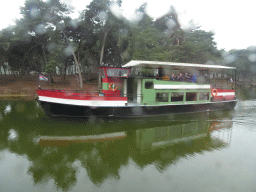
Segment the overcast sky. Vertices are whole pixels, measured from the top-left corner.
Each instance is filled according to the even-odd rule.
[[[256,10],[255,2],[252,0],[235,1],[229,0],[218,0],[212,1],[200,0],[173,0],[175,1],[167,0],[123,0],[122,9],[123,13],[128,17],[132,17],[133,11],[145,2],[148,2],[148,12],[150,16],[157,17],[166,12],[170,5],[173,5],[178,13],[178,18],[183,28],[187,26],[189,21],[192,20],[205,31],[213,31],[215,34],[215,39],[218,49],[224,49],[227,51],[231,49],[245,49],[251,46],[256,46],[256,36],[255,38],[256,30],[255,23],[256,13],[255,8]],[[8,27],[8,25],[14,23],[15,18],[20,18],[19,11],[20,13],[19,7],[24,5],[25,0],[8,0],[3,2],[0,7],[0,16],[1,20],[0,25],[0,29]],[[90,0],[63,0],[68,4],[76,7],[76,12],[72,17],[77,17],[82,10],[90,3]]]

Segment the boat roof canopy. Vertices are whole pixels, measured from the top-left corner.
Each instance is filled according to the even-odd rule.
[[[128,68],[139,68],[143,67],[150,68],[155,68],[155,69],[163,67],[165,68],[176,69],[176,68],[179,69],[185,68],[187,67],[196,68],[200,70],[219,69],[236,69],[236,67],[232,67],[217,65],[201,64],[183,63],[171,62],[153,61],[147,61],[135,60],[131,60],[131,61],[121,67]]]

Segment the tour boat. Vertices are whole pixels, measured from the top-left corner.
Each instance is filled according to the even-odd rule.
[[[151,116],[182,113],[188,113],[212,111],[230,109],[234,109],[238,101],[235,94],[235,79],[234,72],[236,68],[232,67],[216,65],[181,63],[153,61],[144,61],[132,60],[121,67],[103,66],[99,67],[100,85],[101,89],[97,93],[93,93],[81,91],[55,90],[51,89],[37,89],[38,99],[47,116],[78,116],[83,117],[94,116],[117,117]],[[180,72],[192,74],[193,77],[181,79],[170,79],[171,74]],[[226,83],[215,85],[217,79],[226,79]],[[232,70],[232,73],[227,72]]]

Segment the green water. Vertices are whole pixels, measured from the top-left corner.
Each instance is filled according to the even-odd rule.
[[[189,191],[202,192],[209,191],[252,192],[256,191],[255,181],[256,177],[256,102],[253,98],[255,90],[242,90],[238,96],[241,100],[234,110],[184,115],[174,115],[151,118],[123,119],[101,119],[94,117],[86,119],[47,118],[36,101],[22,101],[4,100],[0,102],[0,192],[15,191],[130,191],[175,191],[179,192]]]

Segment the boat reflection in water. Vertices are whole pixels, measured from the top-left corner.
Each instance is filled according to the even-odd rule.
[[[58,119],[58,121],[45,117],[42,110],[33,102],[21,102],[17,103],[13,102],[2,102],[0,105],[0,127],[1,125],[0,144],[1,147],[0,154],[6,152],[24,157],[29,163],[26,173],[31,177],[35,184],[48,185],[50,181],[54,180],[54,185],[61,190],[68,190],[75,186],[91,184],[101,186],[106,181],[110,179],[122,179],[126,180],[130,176],[124,171],[124,167],[136,171],[143,170],[146,166],[151,165],[158,171],[163,172],[180,160],[189,156],[202,155],[206,152],[221,149],[227,147],[230,143],[233,123],[232,120],[232,111],[224,111],[183,115],[174,115],[161,117],[144,119],[117,119],[109,121],[108,119]],[[14,177],[10,171],[3,174],[10,174],[9,178]]]
[[[160,160],[163,154],[164,158],[177,159],[183,156],[204,151],[225,147],[229,144],[231,135],[230,133],[230,129],[232,126],[232,121],[209,121],[201,122],[197,121],[193,121],[187,123],[172,125],[164,127],[157,127],[152,129],[136,130],[136,145],[140,150],[141,154],[146,154],[151,152],[160,151],[159,156]],[[224,128],[228,130],[224,137],[215,133]],[[214,131],[214,137],[212,135]]]
[[[49,146],[60,151],[65,149],[65,156],[74,160],[79,160],[83,168],[85,168],[90,180],[96,185],[101,185],[108,177],[120,179],[120,171],[121,167],[129,164],[129,159],[135,162],[137,166],[142,168],[148,165],[154,165],[160,172],[164,171],[170,166],[175,163],[180,159],[197,154],[201,154],[207,151],[217,150],[228,146],[231,140],[232,120],[232,112],[217,112],[209,114],[198,114],[189,119],[181,121],[169,120],[151,120],[147,121],[135,120],[131,121],[119,120],[105,123],[98,129],[97,134],[91,129],[83,130],[84,135],[68,135],[56,136],[56,134],[48,135],[41,135],[39,138],[39,146]],[[124,127],[120,127],[123,123]]]
[[[66,146],[77,143],[98,143],[102,142],[118,140],[125,139],[127,135],[126,134],[125,132],[118,132],[114,133],[110,133],[94,135],[80,136],[40,136],[39,145],[42,146]]]
[[[206,119],[202,120],[202,113],[200,119],[191,121],[178,121],[170,120],[149,122],[145,122],[138,120],[130,124],[130,129],[120,127],[119,132],[108,132],[113,130],[105,128],[106,130],[103,129],[96,134],[95,131],[85,130],[82,131],[88,135],[70,136],[72,135],[55,136],[51,135],[39,137],[39,146],[68,146],[74,144],[78,144],[85,143],[83,144],[98,143],[113,143],[118,140],[132,140],[136,147],[143,154],[160,149],[169,148],[179,148],[175,145],[188,145],[190,152],[196,152],[221,147],[227,146],[230,141],[231,134],[232,122],[227,116],[220,120],[214,120]],[[220,130],[224,131],[221,129],[226,129],[227,134],[221,137],[216,134]],[[119,125],[120,121],[116,122],[112,122],[114,127]],[[135,125],[137,121],[137,128]],[[130,121],[125,123],[131,123]],[[215,136],[212,136],[213,132]]]

